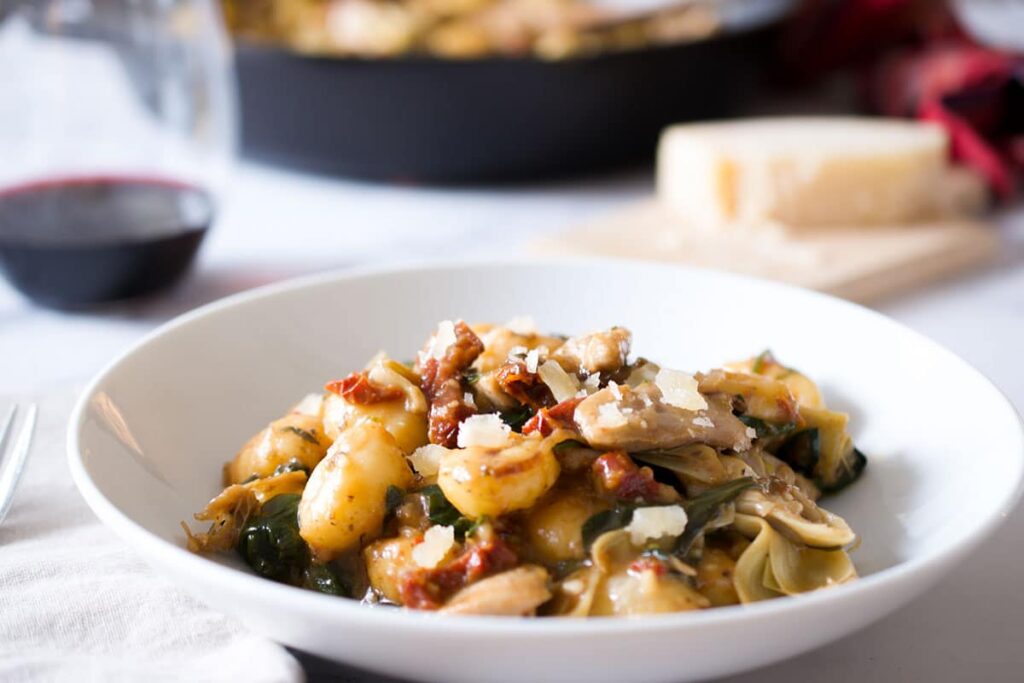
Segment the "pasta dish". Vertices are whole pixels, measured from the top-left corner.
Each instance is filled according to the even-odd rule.
[[[684,611],[748,603],[823,589],[857,579],[848,551],[858,542],[848,523],[819,505],[820,497],[840,491],[861,476],[867,462],[847,432],[848,415],[829,409],[814,381],[767,353],[694,375],[631,354],[632,334],[622,326],[572,337],[543,334],[525,317],[500,325],[442,321],[412,361],[402,362],[380,352],[361,370],[330,382],[254,435],[223,469],[224,490],[194,517],[210,526],[195,532],[184,524],[189,548],[196,553],[236,552],[261,577],[367,603],[454,614],[529,616],[620,616]]]

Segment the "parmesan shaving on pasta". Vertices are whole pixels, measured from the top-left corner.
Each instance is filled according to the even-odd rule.
[[[699,393],[697,380],[693,376],[681,371],[663,368],[659,370],[655,378],[655,383],[662,392],[664,402],[675,407],[692,411],[708,409],[707,400]]]
[[[437,330],[431,339],[425,353],[426,358],[442,359],[449,346],[456,342],[456,337],[454,323],[450,320],[445,320],[438,324]]]
[[[631,522],[625,529],[630,533],[632,542],[636,545],[642,545],[648,540],[656,540],[665,536],[678,536],[684,532],[688,519],[685,511],[681,506],[673,505],[672,506],[650,507],[639,508],[634,511]]]
[[[509,426],[503,422],[499,416],[495,414],[472,415],[460,424],[457,439],[457,445],[461,448],[476,446],[485,447],[500,447],[507,444],[511,430]]]
[[[598,408],[598,414],[597,423],[601,426],[607,428],[615,428],[625,426],[628,421],[619,408],[615,403],[603,403]]]
[[[508,354],[508,360],[514,361],[521,360],[527,355],[528,351],[527,347],[521,345],[517,345],[509,349]]]
[[[536,348],[531,350],[526,354],[525,361],[526,370],[530,373],[535,373],[538,371],[539,357],[540,351]]]
[[[581,388],[576,377],[569,375],[556,361],[546,360],[537,370],[541,380],[548,386],[557,402],[561,402],[574,397]]]
[[[439,468],[441,457],[448,450],[441,446],[433,444],[428,444],[418,448],[409,455],[409,460],[414,470],[420,475],[424,477],[429,477],[437,475]]]
[[[430,569],[436,567],[448,554],[455,544],[453,526],[440,526],[436,525],[429,528],[424,534],[423,541],[415,546],[412,551],[413,561],[420,567]]]

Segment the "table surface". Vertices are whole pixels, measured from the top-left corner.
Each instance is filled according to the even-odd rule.
[[[4,284],[0,284],[0,373],[5,393],[33,393],[86,380],[131,342],[175,315],[228,294],[289,277],[351,265],[456,256],[501,255],[518,250],[528,238],[579,223],[651,192],[650,176],[633,173],[537,185],[459,188],[372,185],[275,170],[241,163],[220,218],[189,280],[168,294],[154,300],[121,304],[91,314],[63,314],[32,308]],[[1019,589],[1020,567],[1024,559],[1024,507],[1020,507],[980,553],[923,598],[860,633],[796,659],[730,680],[767,682],[816,679],[826,670],[832,683],[868,680],[991,681],[1020,680],[1024,666],[1024,591]],[[1024,210],[1018,209],[998,217],[1006,244],[999,262],[988,270],[877,305],[879,310],[946,345],[993,379],[1021,411],[1024,407],[1024,363],[1019,359],[1024,340]],[[311,678],[351,682],[384,680],[372,675],[303,657]]]

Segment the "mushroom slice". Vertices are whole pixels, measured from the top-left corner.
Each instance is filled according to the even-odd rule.
[[[793,595],[830,587],[853,580],[858,576],[847,553],[842,550],[825,550],[803,546],[793,542],[775,531],[766,520],[751,515],[737,515],[735,525],[740,532],[754,539],[737,561],[734,584],[741,602],[746,603],[777,597],[781,595]]]
[[[538,565],[527,565],[503,572],[471,584],[454,595],[438,612],[449,614],[475,615],[520,616],[533,615],[538,607],[550,599],[552,594],[548,586],[549,578],[547,571]]]
[[[592,566],[582,568],[572,573],[558,584],[554,598],[546,613],[551,615],[575,617],[585,617],[590,615],[595,597],[603,579],[603,573],[599,568]]]
[[[792,488],[789,488],[789,495],[793,500],[781,500],[779,496],[768,496],[763,491],[753,490],[745,491],[737,500],[736,508],[738,513],[762,517],[779,532],[793,541],[818,549],[838,549],[850,544],[856,539],[856,535],[842,517],[829,512],[821,508]]]
[[[737,529],[745,535],[754,536],[754,540],[743,552],[736,564],[734,580],[734,586],[741,603],[745,604],[778,597],[783,594],[766,586],[764,579],[767,566],[768,568],[771,538],[775,533],[765,521],[755,516],[737,514],[734,523]]]
[[[719,448],[730,448],[740,451],[748,449],[751,442],[744,424],[732,414],[729,398],[724,396],[707,397],[708,408],[701,410],[689,410],[671,405],[662,400],[661,390],[654,383],[644,383],[635,388],[624,385],[605,388],[584,399],[576,408],[574,419],[583,437],[591,447],[606,450],[623,450],[630,452],[672,449],[698,442]]]
[[[843,550],[825,550],[797,545],[780,534],[772,534],[769,540],[769,568],[774,579],[775,589],[788,595],[803,593],[844,583],[857,578],[856,571],[847,553]]]

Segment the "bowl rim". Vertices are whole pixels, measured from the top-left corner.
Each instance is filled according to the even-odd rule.
[[[413,260],[330,270],[257,287],[210,302],[161,324],[113,358],[92,379],[79,396],[68,421],[66,444],[69,469],[80,493],[98,518],[129,544],[144,548],[143,559],[186,567],[195,581],[220,586],[229,592],[263,593],[266,600],[291,604],[295,610],[353,623],[363,621],[395,631],[415,632],[425,627],[463,638],[509,636],[573,637],[597,634],[632,633],[654,633],[726,623],[736,620],[768,618],[809,610],[841,600],[854,600],[884,587],[904,583],[931,568],[942,568],[971,551],[995,531],[1017,504],[1024,490],[1024,419],[1006,394],[982,372],[936,341],[870,308],[827,294],[779,282],[714,269],[622,259],[579,257],[533,257],[482,259]],[[843,585],[798,596],[705,610],[651,615],[628,619],[530,619],[489,616],[462,616],[450,619],[432,612],[368,607],[353,599],[343,599],[272,581],[198,555],[146,529],[106,498],[92,478],[82,458],[80,436],[89,402],[98,389],[126,360],[142,352],[166,334],[239,305],[333,283],[366,278],[422,272],[511,267],[549,267],[558,265],[686,272],[756,286],[835,305],[893,326],[949,361],[959,364],[993,391],[1016,421],[1015,443],[1008,444],[1005,451],[1017,453],[1015,479],[986,515],[956,542],[888,567]]]

